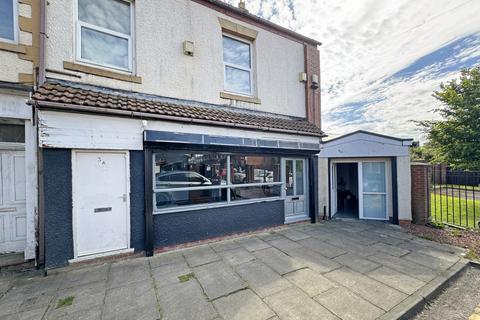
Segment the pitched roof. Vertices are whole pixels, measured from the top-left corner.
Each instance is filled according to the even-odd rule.
[[[42,107],[65,109],[81,112],[92,112],[121,115],[140,118],[151,118],[193,123],[197,123],[240,128],[266,131],[283,132],[322,137],[323,133],[317,126],[302,119],[264,113],[249,112],[217,105],[190,105],[182,101],[175,102],[174,98],[163,102],[161,97],[144,95],[120,91],[116,92],[111,89],[79,86],[57,82],[47,82],[37,89],[29,103]]]

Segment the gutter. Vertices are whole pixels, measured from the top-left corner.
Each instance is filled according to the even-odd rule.
[[[44,84],[46,80],[46,72],[45,67],[46,69],[45,56],[45,49],[46,27],[46,6],[47,0],[40,0],[40,14],[39,49],[39,60],[38,83],[38,87]]]
[[[175,116],[155,114],[141,112],[121,110],[102,108],[98,107],[82,106],[62,103],[30,100],[29,99],[28,104],[38,107],[42,107],[52,109],[68,110],[73,111],[84,112],[88,111],[89,112],[110,115],[115,115],[141,119],[149,119],[166,120],[193,124],[218,126],[252,130],[283,133],[310,136],[321,138],[325,136],[324,134],[291,130],[285,129],[265,127],[261,127],[243,124],[232,123],[224,122],[220,123],[215,121],[202,119],[186,118]]]

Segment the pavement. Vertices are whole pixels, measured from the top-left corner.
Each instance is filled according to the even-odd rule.
[[[448,284],[435,299],[428,302],[422,310],[415,316],[414,320],[444,319],[445,320],[480,320],[480,265],[472,265],[464,269],[459,276],[448,283]]]
[[[390,224],[349,220],[313,224],[296,224],[242,237],[238,237],[156,255],[148,258],[144,257],[65,268],[45,276],[31,274],[0,277],[0,319],[209,319],[213,320],[226,319],[272,320],[281,319],[396,319],[435,294],[453,276],[465,267],[466,261],[461,257],[465,250],[415,237]]]

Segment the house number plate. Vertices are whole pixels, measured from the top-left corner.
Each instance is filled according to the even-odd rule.
[[[112,207],[105,207],[101,208],[96,208],[94,209],[94,213],[96,213],[107,212],[112,211]]]

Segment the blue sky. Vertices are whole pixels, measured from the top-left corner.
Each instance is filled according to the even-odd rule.
[[[322,118],[323,130],[332,137],[354,130],[361,129],[423,140],[423,135],[411,120],[438,119],[438,115],[431,111],[442,106],[432,96],[433,91],[438,89],[441,83],[457,77],[462,68],[480,65],[480,0],[324,0],[246,0],[247,10],[274,22],[321,41]],[[226,0],[235,6],[239,0]]]

